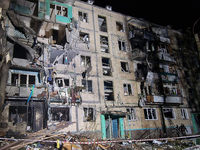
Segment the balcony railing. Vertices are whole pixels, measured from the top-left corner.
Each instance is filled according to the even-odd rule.
[[[147,95],[147,103],[164,103],[164,97],[163,96],[155,95]],[[173,95],[169,96],[166,96],[165,101],[165,103],[170,103],[168,104],[172,103],[177,104],[181,104],[182,102],[182,97],[177,95]]]
[[[158,58],[161,60],[175,63],[175,61],[174,57],[169,54],[160,52],[158,54]]]

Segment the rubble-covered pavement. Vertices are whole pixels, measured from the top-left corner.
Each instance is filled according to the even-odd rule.
[[[16,149],[25,150],[76,150],[80,149],[85,150],[117,150],[121,149],[132,150],[130,149],[139,150],[192,150],[196,150],[200,149],[200,145],[197,145],[196,140],[199,136],[199,135],[188,136],[184,137],[169,138],[155,139],[145,139],[133,140],[129,139],[123,140],[118,139],[114,140],[109,140],[101,141],[103,140],[93,138],[91,134],[87,136],[83,136],[80,132],[74,133],[66,132],[68,133],[63,133],[61,130],[75,123],[64,122],[60,122],[62,123],[52,125],[44,129],[34,133],[25,133],[27,134],[20,133],[8,132],[0,137],[0,149],[3,150],[18,150]],[[191,137],[195,137],[192,140]]]

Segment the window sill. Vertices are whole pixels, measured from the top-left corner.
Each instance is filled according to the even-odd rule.
[[[145,121],[155,121],[159,119],[157,119],[145,119]]]
[[[177,118],[165,118],[165,120],[175,120]]]
[[[138,121],[136,120],[127,120],[133,122]]]
[[[124,94],[124,96],[135,96],[133,95],[128,95]]]
[[[85,91],[80,93],[90,94],[94,94],[94,92],[87,92]]]

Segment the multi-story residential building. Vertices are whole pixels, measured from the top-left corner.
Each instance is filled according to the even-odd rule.
[[[10,50],[11,62],[4,106],[3,113],[4,118],[2,123],[4,128],[0,128],[3,131],[13,130],[15,132],[37,131],[62,121],[75,122],[75,124],[70,126],[62,131],[80,132],[82,134],[90,134],[100,139],[126,138],[135,139],[147,137],[159,137],[170,136],[171,130],[174,126],[184,123],[188,130],[188,134],[193,134],[193,126],[191,122],[191,114],[186,99],[186,95],[179,80],[181,76],[176,65],[176,61],[173,55],[173,50],[178,49],[175,35],[180,33],[177,31],[151,23],[147,21],[124,15],[113,11],[111,6],[107,6],[103,8],[93,5],[94,1],[89,0],[88,2],[70,0],[66,1],[46,0],[39,0],[35,1],[29,0],[24,1],[20,0],[13,0],[7,3],[6,15],[4,15],[4,24],[7,29],[7,41],[14,47]]]

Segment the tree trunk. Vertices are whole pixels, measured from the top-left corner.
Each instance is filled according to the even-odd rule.
[[[9,68],[11,63],[9,60],[7,63],[5,62],[2,67],[0,71],[1,72],[0,85],[0,114],[1,118],[0,119],[0,123],[2,120],[2,115],[3,107],[5,99],[5,95],[6,91],[7,82],[9,74]]]

